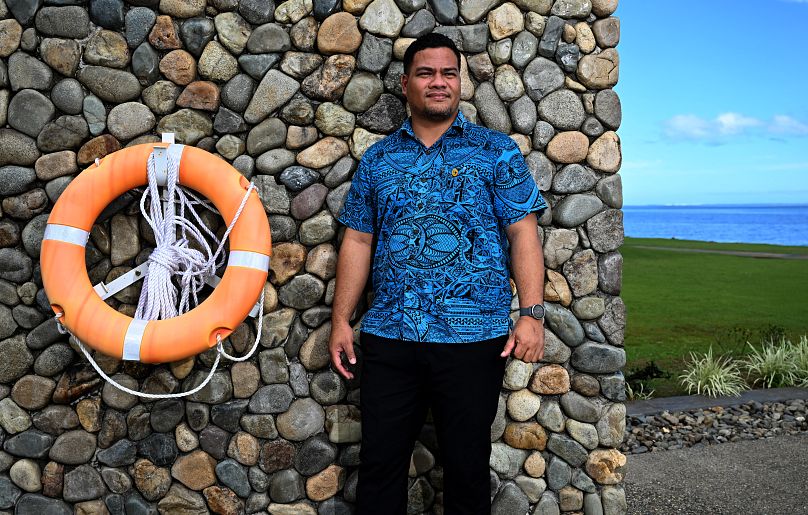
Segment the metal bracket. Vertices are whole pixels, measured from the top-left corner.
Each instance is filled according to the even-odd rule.
[[[148,274],[149,262],[144,263],[133,269],[107,284],[102,282],[97,284],[93,288],[100,297],[105,300],[113,296],[127,287],[141,279],[145,278]]]

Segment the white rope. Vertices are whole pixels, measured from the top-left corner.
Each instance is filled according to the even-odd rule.
[[[212,276],[225,263],[223,251],[225,243],[243,210],[255,185],[251,182],[221,240],[209,229],[194,208],[199,204],[215,213],[219,213],[211,204],[179,186],[179,157],[173,153],[167,153],[167,179],[164,197],[161,202],[157,181],[156,159],[153,152],[149,158],[147,168],[148,185],[140,200],[140,211],[154,232],[156,247],[148,258],[149,272],[145,279],[134,318],[146,320],[165,319],[180,316],[199,303],[199,293],[204,286],[206,277]],[[182,397],[196,393],[206,386],[212,378],[222,356],[235,362],[245,361],[253,355],[260,341],[263,323],[264,291],[262,287],[259,303],[258,324],[256,339],[249,352],[241,357],[232,356],[225,351],[220,335],[217,333],[217,354],[213,365],[207,376],[198,386],[187,392],[167,394],[151,394],[132,390],[116,382],[101,369],[87,350],[84,344],[61,323],[62,312],[55,315],[60,333],[69,334],[75,339],[83,353],[99,375],[115,387],[129,394],[148,399],[161,399]],[[179,276],[180,290],[173,284],[172,277]],[[210,246],[205,235],[215,242],[215,252]],[[192,216],[192,222],[186,218],[186,212]],[[204,250],[192,248],[192,242]],[[149,196],[151,200],[147,210],[146,201]],[[179,214],[175,212],[178,204]]]

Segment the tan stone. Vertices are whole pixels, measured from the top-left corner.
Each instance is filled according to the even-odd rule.
[[[606,485],[613,485],[622,482],[625,474],[626,456],[616,449],[598,449],[591,452],[586,463],[585,468],[588,475],[598,483]]]
[[[96,432],[100,430],[101,426],[101,400],[97,397],[83,399],[77,403],[76,410],[81,426],[88,432]]]
[[[360,160],[367,149],[377,142],[382,140],[385,136],[384,135],[372,133],[364,129],[356,127],[349,140],[349,145],[351,154],[355,159]]]
[[[598,280],[597,271],[597,259],[592,249],[587,249],[574,255],[563,266],[563,272],[568,281],[573,294],[578,297],[584,296],[593,292],[597,287]]]
[[[461,100],[471,100],[475,92],[475,88],[474,83],[471,77],[468,62],[465,55],[461,54],[461,67],[460,71],[461,89]]]
[[[260,381],[260,373],[258,368],[252,362],[237,362],[232,365],[230,370],[233,386],[233,395],[237,398],[248,398],[257,391]]]
[[[355,15],[361,15],[372,1],[373,0],[343,0],[343,10]]]
[[[399,60],[403,60],[406,51],[409,47],[415,40],[415,38],[409,38],[403,37],[395,40],[393,46],[393,55],[395,59]]]
[[[107,515],[111,514],[102,500],[92,500],[75,504],[74,509],[74,515]]]
[[[295,125],[289,127],[287,131],[286,148],[291,150],[295,150],[307,147],[315,143],[319,135],[316,127],[308,126],[293,126]]]
[[[565,24],[563,27],[563,31],[562,35],[563,41],[567,43],[571,43],[575,40],[576,36],[576,31],[575,27],[569,24]]]
[[[220,93],[219,89],[213,82],[207,81],[196,81],[191,83],[182,91],[175,104],[180,107],[197,109],[209,111],[218,111],[220,100]]]
[[[168,491],[171,484],[171,480],[169,472],[167,468],[158,467],[146,459],[140,459],[135,462],[132,475],[134,480],[135,485],[147,500],[154,501],[164,496]]]
[[[0,22],[0,57],[7,57],[17,50],[20,43],[22,32],[22,26],[14,19],[6,19],[1,21]]]
[[[179,18],[188,18],[201,15],[205,12],[206,0],[160,0],[159,7],[160,12]]]
[[[264,287],[264,313],[270,313],[276,310],[278,306],[278,296],[277,291],[273,285],[267,282]]]
[[[238,515],[245,512],[243,503],[233,491],[228,488],[216,486],[211,486],[203,490],[203,494],[206,500],[208,505],[212,512],[221,515]]]
[[[592,8],[592,13],[599,17],[603,17],[608,16],[615,12],[617,8],[618,4],[618,0],[591,0]]]
[[[554,302],[558,302],[565,306],[569,306],[572,301],[572,294],[566,280],[562,274],[549,269],[546,271],[547,275],[547,282],[545,283],[544,298],[545,301]]]
[[[187,455],[178,457],[171,469],[171,475],[190,489],[200,491],[212,485],[216,482],[215,468],[216,460],[208,454],[200,449]]]
[[[272,253],[272,257],[270,261],[270,275],[272,284],[279,286],[287,282],[303,268],[307,255],[305,247],[297,243],[281,243],[273,246]]]
[[[320,26],[317,36],[317,46],[321,53],[328,55],[335,54],[349,54],[355,52],[361,44],[362,40],[362,36],[358,28],[356,19],[350,12],[340,12],[332,15],[325,19]]]
[[[563,512],[569,512],[582,509],[583,505],[583,492],[572,486],[568,485],[559,490],[559,503],[560,507]]]
[[[322,139],[313,145],[297,154],[297,160],[298,164],[314,169],[324,168],[331,165],[341,158],[349,153],[349,146],[345,141],[339,138],[329,136]]]
[[[307,272],[314,274],[326,281],[336,276],[336,270],[337,254],[333,245],[329,243],[324,243],[312,249],[307,258],[305,268]]]
[[[42,493],[49,497],[61,497],[64,475],[64,465],[51,461],[43,467],[41,478],[42,488]]]
[[[587,91],[587,88],[578,82],[568,76],[565,76],[565,86],[566,88],[578,93],[583,93]]]
[[[248,433],[240,431],[232,437],[227,450],[227,455],[244,465],[251,466],[257,464],[260,452],[260,445],[256,437]]]
[[[193,56],[185,50],[174,50],[165,55],[161,60],[159,64],[160,72],[168,79],[178,85],[187,85],[193,81],[196,76],[197,68],[196,62]]]
[[[166,15],[161,15],[156,18],[155,23],[148,37],[149,41],[154,48],[158,50],[172,50],[181,48],[182,44],[178,34],[178,27],[171,17]]]
[[[121,146],[118,140],[113,136],[109,134],[103,134],[92,139],[84,144],[80,149],[76,157],[79,166],[85,166],[94,162],[96,158],[100,159],[118,150],[120,150]]]
[[[84,59],[85,63],[117,68],[122,68],[126,67],[130,60],[129,49],[126,40],[120,33],[102,29],[95,33],[89,40],[84,50]]]
[[[331,326],[330,322],[327,322],[320,327],[312,331],[301,347],[299,353],[299,357],[301,362],[307,370],[315,370],[326,367],[330,361],[330,355],[328,349],[328,342],[330,335]]]
[[[352,405],[336,405],[326,407],[326,415],[325,428],[331,442],[336,443],[352,443],[361,441],[361,414],[358,408]]]
[[[293,24],[298,22],[312,12],[313,8],[313,0],[288,0],[280,4],[275,10],[274,16],[277,22],[287,24]]]
[[[488,25],[491,36],[495,40],[499,40],[508,37],[524,30],[524,18],[522,12],[515,4],[508,2],[493,10],[488,15]]]
[[[577,75],[581,83],[592,89],[607,89],[612,87],[617,84],[619,77],[619,56],[617,50],[612,48],[608,48],[597,54],[591,54],[583,56],[578,64]]]
[[[601,48],[615,47],[619,43],[620,35],[620,22],[618,17],[610,17],[609,18],[598,20],[593,24],[592,29],[598,44]]]
[[[198,439],[196,435],[184,421],[175,428],[175,439],[179,450],[183,452],[189,452],[198,447],[199,443]]]
[[[552,160],[558,163],[568,164],[582,162],[586,157],[589,145],[589,141],[586,135],[578,131],[564,131],[556,134],[548,144],[546,152],[548,157]]]
[[[515,421],[525,421],[534,416],[539,409],[541,401],[541,398],[527,389],[524,389],[514,392],[509,395],[506,404],[508,413]]]
[[[529,387],[532,392],[544,395],[557,395],[567,393],[570,389],[570,379],[569,374],[565,368],[557,364],[541,366],[535,373]]]
[[[532,150],[532,142],[530,137],[523,134],[512,134],[508,136],[516,143],[519,148],[520,152],[523,156],[527,156]]]
[[[527,449],[544,450],[547,442],[547,436],[546,432],[542,426],[536,422],[518,422],[507,424],[503,436],[503,440],[512,447],[520,449]]]
[[[575,41],[582,53],[587,54],[591,53],[596,48],[596,41],[590,25],[586,22],[582,21],[575,25],[576,36]]]
[[[607,131],[602,135],[591,145],[586,158],[588,164],[597,171],[608,173],[616,173],[620,168],[622,159],[620,138],[615,131]]]
[[[215,41],[211,41],[206,46],[199,60],[198,67],[200,76],[215,81],[224,82],[230,79],[238,73],[239,69],[238,63],[235,57],[228,52],[222,45]]]
[[[531,476],[537,478],[543,476],[545,472],[546,464],[545,460],[540,452],[534,452],[526,459],[523,466],[526,472]]]
[[[195,357],[191,356],[182,360],[170,363],[169,367],[172,373],[176,378],[181,380],[187,377],[193,369],[195,362]]]
[[[237,13],[233,12],[226,12],[216,16],[214,21],[220,43],[237,56],[243,52],[251,32],[250,24]]]
[[[75,40],[70,40],[51,38],[45,38],[40,45],[40,54],[43,61],[56,71],[68,77],[73,77],[80,61],[81,50],[78,44]]]
[[[345,475],[345,470],[338,465],[332,464],[322,471],[307,479],[305,487],[308,498],[317,502],[323,501],[332,497],[341,489],[344,483]]]
[[[317,515],[317,510],[307,503],[300,502],[302,503],[288,504],[284,504],[272,503],[268,506],[267,510],[270,515]]]

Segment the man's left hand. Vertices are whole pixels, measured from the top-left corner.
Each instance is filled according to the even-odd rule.
[[[520,317],[517,322],[514,329],[509,338],[501,355],[502,357],[506,357],[513,352],[514,357],[525,362],[537,362],[543,357],[544,351],[544,329],[543,322],[529,317]]]

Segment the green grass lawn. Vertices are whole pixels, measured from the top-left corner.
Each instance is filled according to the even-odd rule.
[[[808,254],[808,247],[788,247],[771,245],[725,244],[679,240],[626,238],[625,244],[620,250],[624,257],[622,296],[628,311],[626,336],[627,374],[653,361],[672,377],[649,380],[647,388],[655,389],[655,396],[685,394],[677,380],[691,351],[704,352],[712,345],[715,353],[744,353],[746,340],[759,345],[761,337],[781,330],[795,342],[799,335],[808,333],[808,260],[788,259],[770,259],[666,250],[658,247],[668,247],[794,254]]]

